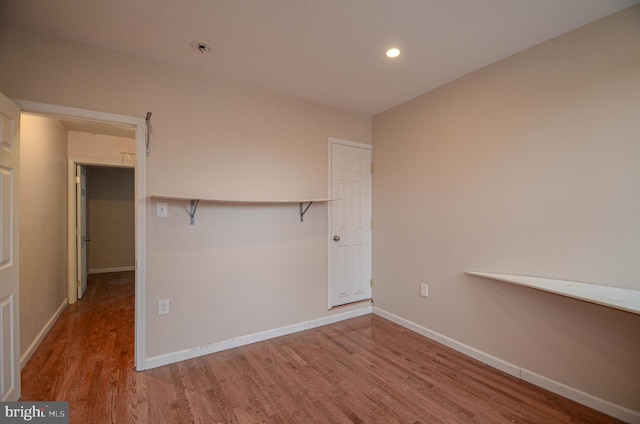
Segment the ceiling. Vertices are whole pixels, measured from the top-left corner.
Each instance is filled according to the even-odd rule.
[[[13,26],[215,75],[342,109],[369,115],[378,113],[508,56],[640,2],[640,0],[180,0],[21,0],[0,2],[0,24]],[[390,60],[383,53],[394,45],[403,51],[398,58]],[[207,43],[212,50],[204,55],[191,46],[194,41]]]

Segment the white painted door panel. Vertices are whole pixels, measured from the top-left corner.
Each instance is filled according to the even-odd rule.
[[[19,254],[18,214],[19,182],[19,137],[20,109],[0,92],[0,401],[17,401],[20,397],[20,374],[19,323]]]
[[[87,170],[85,166],[81,165],[76,165],[76,227],[77,277],[77,296],[78,300],[82,299],[87,287],[88,273],[88,245],[89,237],[87,233]]]
[[[336,143],[331,143],[331,198],[341,199],[331,203],[330,222],[330,266],[329,305],[333,307],[371,298],[371,149]]]

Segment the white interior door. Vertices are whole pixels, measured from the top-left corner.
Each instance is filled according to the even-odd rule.
[[[355,143],[345,144],[333,139],[330,143],[331,159],[331,199],[341,199],[330,203],[329,264],[329,306],[333,307],[371,298],[372,293],[371,284],[372,241],[371,218],[371,146],[364,145],[360,147]]]
[[[77,257],[76,261],[77,267],[77,294],[78,300],[82,299],[87,287],[88,273],[88,245],[89,237],[87,233],[87,170],[85,166],[81,165],[76,165],[76,247]]]
[[[19,183],[19,137],[20,109],[0,92],[0,282],[0,401],[17,401],[20,397],[19,289],[19,238],[18,215]]]

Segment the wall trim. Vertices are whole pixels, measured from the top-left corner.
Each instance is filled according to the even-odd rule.
[[[328,142],[329,146],[332,144],[338,144],[345,145],[353,147],[361,148],[369,150],[373,150],[373,145],[360,142],[353,141],[332,137],[328,137]]]
[[[521,379],[542,388],[557,394],[581,404],[631,424],[640,424],[640,412],[632,410],[584,392],[525,369],[521,369]]]
[[[525,381],[586,406],[603,413],[632,424],[640,424],[640,413],[610,402],[530,371],[527,370],[472,347],[391,313],[377,307],[373,307],[373,314],[380,316],[408,329],[444,345],[483,363]]]
[[[118,272],[131,271],[135,271],[135,266],[125,266],[123,267],[102,268],[92,269],[89,270],[89,274],[96,274],[107,273]]]
[[[33,341],[25,351],[22,355],[20,359],[20,368],[22,369],[26,364],[35,352],[38,347],[67,306],[69,301],[65,298],[62,303],[46,323]]]
[[[239,337],[194,348],[187,349],[170,353],[147,358],[144,365],[146,370],[198,357],[238,347],[279,337],[346,320],[360,316],[372,313],[372,306],[370,306],[313,320],[287,326]]]

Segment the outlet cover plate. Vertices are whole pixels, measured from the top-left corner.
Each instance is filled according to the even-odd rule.
[[[428,297],[428,285],[424,283],[423,282],[420,286],[420,295],[423,297]]]
[[[158,302],[158,315],[165,315],[170,313],[170,300],[168,299],[160,299]]]

